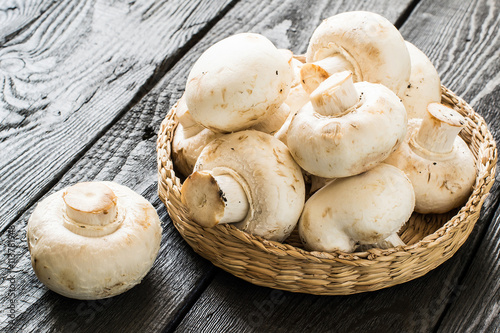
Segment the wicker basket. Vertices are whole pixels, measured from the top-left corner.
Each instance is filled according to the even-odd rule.
[[[181,179],[177,177],[171,158],[171,139],[177,123],[174,119],[175,107],[170,111],[161,125],[157,143],[159,183],[159,196],[165,204],[176,228],[195,251],[219,267],[242,279],[261,286],[297,292],[326,295],[342,295],[376,290],[402,283],[420,277],[449,259],[467,239],[479,217],[481,207],[494,181],[497,158],[495,142],[483,118],[476,113],[471,107],[447,88],[442,87],[442,102],[452,107],[466,117],[467,125],[460,135],[467,142],[477,161],[478,172],[473,191],[465,206],[450,213],[439,215],[423,215],[415,213],[399,234],[407,246],[387,249],[373,249],[356,253],[306,251],[302,248],[296,229],[283,244],[250,235],[230,225],[222,225],[209,229],[202,228],[188,218],[187,208],[180,202]]]

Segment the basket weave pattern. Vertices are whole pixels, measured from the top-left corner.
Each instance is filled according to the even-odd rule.
[[[452,256],[466,240],[479,217],[480,210],[494,181],[497,158],[495,142],[483,118],[476,113],[467,103],[443,86],[442,91],[442,103],[452,107],[466,118],[467,124],[460,134],[472,151],[477,162],[477,174],[473,192],[465,205],[460,209],[446,214],[424,215],[414,213],[399,235],[408,246],[385,249],[373,249],[355,253],[307,251],[303,249],[296,230],[283,244],[263,239],[246,233],[230,225],[222,225],[208,229],[199,226],[188,217],[188,209],[180,202],[181,180],[176,174],[171,156],[171,142],[176,125],[175,105],[162,122],[157,142],[158,182],[159,196],[165,204],[175,227],[194,250],[217,266],[240,278],[258,285],[290,291],[326,295],[342,295],[382,289],[420,277],[441,264]]]

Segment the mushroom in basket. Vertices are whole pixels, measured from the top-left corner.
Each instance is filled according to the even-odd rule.
[[[410,73],[410,57],[403,38],[395,26],[382,16],[371,12],[355,11],[335,15],[323,21],[314,32],[310,40],[306,55],[306,62],[301,70],[302,83],[306,91],[310,93],[318,87],[320,83],[334,73],[345,71],[353,73],[355,82],[364,81],[383,84],[399,96],[403,96],[408,84]]]
[[[458,136],[466,121],[458,112],[441,104],[432,103],[427,106],[427,115],[423,120],[417,119],[410,119],[408,132],[405,142],[384,162],[393,165],[404,171],[412,182],[415,190],[416,198],[415,211],[421,213],[444,213],[465,203],[471,192],[476,176],[476,165],[474,157],[464,140]]]
[[[388,157],[404,139],[406,133],[407,123],[406,112],[400,99],[390,90],[383,85],[364,82],[353,83],[351,72],[344,71],[331,76],[318,87],[310,96],[311,102],[307,103],[292,119],[287,132],[287,144],[296,162],[306,171],[313,175],[326,178],[345,177],[361,173],[373,167]]]
[[[181,190],[181,201],[188,207],[190,216],[195,222],[205,227],[212,227],[219,224],[232,223],[238,228],[251,234],[272,240],[282,241],[288,237],[296,225],[302,210],[305,198],[305,186],[300,167],[293,160],[286,146],[279,140],[268,134],[253,130],[248,130],[225,135],[213,141],[206,146],[199,157],[193,172],[185,181]]]
[[[374,245],[381,248],[405,245],[396,233],[411,216],[415,203],[415,196],[411,182],[401,170],[387,164],[382,163],[360,175],[335,180],[321,189],[307,200],[299,224],[299,234],[304,245],[308,250],[329,251],[339,250],[346,252],[353,252],[357,245]]]
[[[111,182],[86,182],[77,184],[53,194],[41,201],[33,212],[28,222],[27,231],[28,245],[33,268],[39,280],[52,290],[67,297],[84,300],[106,298],[125,292],[140,282],[151,268],[159,250],[162,230],[158,216],[152,205],[141,196],[128,188]]]

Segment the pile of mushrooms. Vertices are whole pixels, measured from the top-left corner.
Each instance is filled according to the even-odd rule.
[[[405,246],[397,233],[415,211],[421,213],[442,213],[463,205],[471,193],[476,173],[475,160],[467,145],[458,135],[466,120],[456,112],[440,103],[441,94],[440,80],[436,70],[425,54],[403,39],[398,30],[385,18],[371,12],[347,12],[325,19],[312,35],[305,57],[295,56],[288,50],[279,50],[263,36],[251,32],[233,35],[213,45],[202,54],[189,73],[184,96],[174,107],[178,123],[172,145],[174,164],[186,178],[181,190],[181,200],[188,207],[191,220],[206,228],[231,223],[242,230],[269,240],[284,241],[296,226],[305,248],[311,250],[352,252],[359,248]]]

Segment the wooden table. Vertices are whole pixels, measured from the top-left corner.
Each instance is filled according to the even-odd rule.
[[[350,296],[317,296],[278,291],[249,284],[222,271],[193,252],[176,231],[157,195],[155,139],[160,123],[170,107],[182,94],[189,69],[202,52],[213,43],[234,33],[249,31],[264,34],[279,47],[303,53],[312,32],[322,19],[342,11],[367,10],[382,14],[397,26],[405,38],[423,50],[436,66],[444,84],[466,100],[484,117],[498,141],[500,125],[498,106],[500,102],[500,6],[499,0],[428,0],[280,1],[222,0],[215,1],[99,0],[63,1],[37,0],[2,0],[0,6],[0,329],[6,332],[157,332],[403,332],[500,331],[500,260],[499,181],[495,184],[471,236],[453,258],[421,278],[389,289]],[[51,292],[37,280],[31,267],[25,236],[26,223],[37,202],[58,189],[85,180],[112,180],[128,186],[147,198],[157,209],[164,227],[161,250],[153,268],[140,285],[120,296],[100,301],[80,301],[68,299]]]

